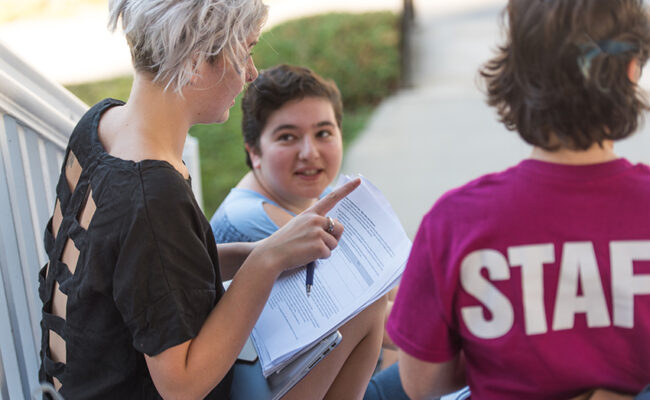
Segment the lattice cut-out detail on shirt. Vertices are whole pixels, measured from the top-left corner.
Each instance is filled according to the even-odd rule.
[[[62,319],[66,319],[66,315],[67,311],[66,312],[67,302],[67,295],[60,290],[60,286],[58,282],[55,282],[55,286],[53,294],[52,305],[52,314],[61,317]]]
[[[87,230],[89,226],[93,216],[96,210],[96,205],[93,199],[92,194],[92,189],[89,189],[88,192],[85,203],[81,208],[78,218],[79,224],[83,229]]]
[[[80,252],[79,251],[72,240],[73,239],[68,239],[65,245],[61,259],[61,261],[67,265],[69,270],[71,274],[74,274],[76,269],[77,264]]]
[[[52,219],[52,234],[53,238],[56,238],[58,234],[58,231],[61,225],[63,217],[61,209],[61,204],[59,199],[57,198]]]
[[[68,296],[61,289],[61,284],[65,283],[59,280],[68,274],[54,269],[48,264],[46,271],[46,276],[55,271],[54,284],[51,296],[51,314],[64,320],[67,320],[67,312]],[[67,156],[64,171],[65,179],[69,190],[68,205],[73,197],[83,193],[75,193],[81,177],[83,170],[75,154],[70,150]],[[91,188],[87,187],[84,202],[79,206],[73,206],[73,212],[77,219],[78,226],[87,231],[96,210],[96,205],[93,198]],[[54,331],[50,326],[48,330],[49,338],[48,343],[50,358],[56,363],[66,364],[67,346],[66,342],[62,336],[63,332]],[[71,236],[67,236],[59,239],[66,240],[59,260],[67,267],[70,274],[74,276],[80,256],[80,252]],[[70,221],[66,222],[63,214],[61,198],[57,197],[52,218],[51,231],[52,236],[55,240],[63,224],[69,232]],[[62,386],[61,381],[53,376],[52,381],[57,392]],[[86,189],[80,185],[80,189]]]
[[[49,343],[50,355],[53,361],[66,364],[66,344],[63,338],[53,330],[49,329]],[[52,296],[52,306],[51,310],[52,314],[66,320],[67,314],[67,304],[68,296],[61,291],[59,282],[55,281],[54,290]],[[68,238],[61,257],[61,261],[66,264],[71,274],[75,272],[80,252],[75,245],[72,239]],[[58,390],[61,386],[60,382],[55,382],[55,388]]]
[[[55,362],[65,364],[67,353],[65,340],[55,330],[49,329],[49,347],[51,359]],[[92,189],[88,188],[85,200],[76,216],[80,227],[87,231],[97,208],[92,195]],[[61,289],[59,281],[55,280],[52,294],[51,311],[52,314],[65,320],[67,316],[67,307],[68,297]],[[67,238],[63,250],[60,260],[65,264],[71,274],[75,273],[79,259],[80,252],[74,242],[71,238]],[[57,197],[52,222],[52,234],[55,238],[63,221],[60,201]],[[77,183],[81,170],[68,174],[70,166],[74,171],[76,159],[71,151],[69,156],[75,161],[67,163],[66,172],[66,179],[69,185]],[[52,377],[55,389],[58,391],[62,386],[61,382],[55,377]],[[49,263],[45,274],[50,272]]]
[[[70,150],[68,154],[66,163],[65,172],[66,180],[68,184],[71,193],[74,191],[78,182],[82,172],[82,168],[77,159],[74,153]]]
[[[54,385],[55,390],[58,391],[59,391],[62,386],[61,382],[55,377],[52,377]]]
[[[65,364],[66,360],[66,346],[65,342],[62,337],[52,330],[49,330],[49,338],[50,354],[53,361],[63,363]]]

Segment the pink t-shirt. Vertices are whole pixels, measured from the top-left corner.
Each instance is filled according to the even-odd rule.
[[[439,363],[449,361],[462,350],[466,358],[466,374],[473,399],[566,399],[597,387],[632,393],[640,391],[650,380],[650,168],[620,159],[612,162],[585,166],[570,166],[527,160],[503,172],[484,176],[442,196],[423,220],[416,236],[395,304],[388,323],[388,332],[397,345],[407,353],[421,360]]]

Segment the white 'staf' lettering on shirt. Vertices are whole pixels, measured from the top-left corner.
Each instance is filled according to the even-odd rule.
[[[634,295],[650,294],[650,275],[634,275],[633,266],[633,261],[650,261],[650,241],[614,241],[610,243],[610,251],[612,271],[612,281],[613,303],[614,325],[619,327],[634,328]]]
[[[575,313],[585,313],[588,327],[602,327],[610,325],[610,319],[593,246],[591,242],[564,243],[553,321],[553,330],[562,330],[574,328]],[[578,288],[581,287],[583,294],[578,296]]]
[[[488,339],[500,337],[507,333],[513,325],[514,315],[511,303],[500,291],[481,275],[480,270],[486,267],[490,280],[506,280],[510,278],[510,271],[507,261],[503,255],[495,250],[487,249],[472,252],[464,258],[461,267],[461,282],[463,289],[478,299],[492,314],[491,321],[484,318],[483,306],[472,306],[464,307],[461,311],[463,319],[469,330],[478,337]]]
[[[552,244],[542,244],[540,245],[518,246],[508,248],[508,257],[511,267],[521,267],[522,287],[526,331],[527,335],[540,334],[547,332],[547,327],[546,314],[544,304],[543,269],[544,265],[555,262],[554,247]]]
[[[465,306],[460,309],[463,322],[472,334],[483,339],[499,338],[509,332],[515,322],[512,302],[491,282],[511,279],[510,267],[521,267],[522,299],[526,334],[530,335],[546,333],[548,329],[544,299],[544,269],[546,264],[556,263],[554,244],[548,243],[508,247],[508,261],[498,250],[484,249],[473,251],[462,260],[460,273],[461,285],[464,290],[479,301],[481,305]],[[591,328],[611,326],[611,322],[593,242],[567,242],[562,247],[557,290],[552,318],[554,331],[574,328],[576,314],[585,313],[587,326]],[[650,274],[634,274],[634,261],[650,261],[650,241],[614,241],[610,243],[613,308],[614,326],[634,328],[634,296],[650,294]],[[487,271],[487,279],[480,273],[484,267]],[[486,318],[485,309],[490,312],[492,318]]]

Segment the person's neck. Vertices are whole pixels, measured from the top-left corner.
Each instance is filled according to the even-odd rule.
[[[588,150],[573,150],[564,148],[554,151],[548,151],[538,147],[534,147],[530,157],[531,159],[559,164],[576,165],[584,165],[602,163],[615,160],[619,158],[614,152],[612,141],[604,141],[601,147],[598,143],[594,143]]]
[[[297,215],[304,211],[317,201],[319,199],[295,199],[292,201],[282,198],[276,195],[266,188],[265,186],[253,171],[249,171],[242,179],[236,187],[255,191],[263,195],[274,202],[287,211]]]
[[[136,131],[152,149],[163,154],[172,155],[180,160],[188,131],[191,125],[184,111],[186,107],[182,97],[171,89],[165,90],[159,85],[155,84],[149,79],[136,76],[132,92],[127,103],[133,121],[138,124]]]
[[[136,74],[129,99],[123,107],[110,108],[100,122],[100,140],[110,154],[119,158],[130,160],[137,162],[146,159],[155,159],[168,161],[182,173],[186,174],[182,159],[182,153],[187,133],[191,125],[187,116],[186,108],[182,97],[170,90],[165,91],[146,77]]]

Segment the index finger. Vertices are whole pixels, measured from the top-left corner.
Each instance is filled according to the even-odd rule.
[[[357,178],[347,182],[338,188],[334,190],[320,200],[306,211],[311,211],[324,216],[328,212],[341,200],[348,195],[353,191],[360,185],[361,179],[357,177]]]

